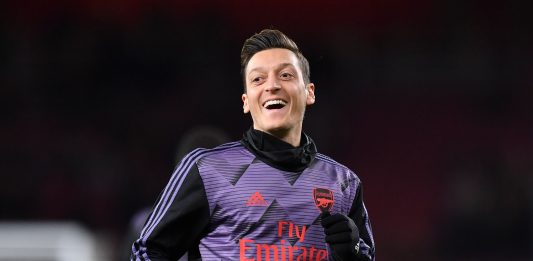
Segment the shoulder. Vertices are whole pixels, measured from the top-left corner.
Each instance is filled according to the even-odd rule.
[[[245,147],[238,141],[233,141],[235,142],[229,142],[210,149],[200,148],[198,148],[190,152],[185,155],[182,160],[197,161],[204,158],[211,156],[223,155],[228,152],[241,150]]]
[[[353,173],[353,171],[344,165],[336,161],[330,157],[320,153],[317,153],[315,158],[325,164],[331,165],[333,166]]]
[[[336,161],[330,157],[320,153],[316,153],[315,160],[329,167],[334,168],[339,172],[344,173],[349,176],[350,176],[358,181],[360,181],[359,177],[355,174],[356,173],[346,166]]]
[[[181,161],[184,162],[197,162],[201,160],[206,158],[219,156],[227,154],[227,153],[236,152],[244,149],[243,145],[240,142],[236,141],[235,142],[231,142],[223,144],[213,148],[208,149],[204,148],[198,148],[190,152],[183,157]]]

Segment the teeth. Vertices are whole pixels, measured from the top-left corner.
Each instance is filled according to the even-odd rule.
[[[276,104],[286,105],[286,102],[282,101],[284,100],[279,100],[280,99],[276,100],[270,100],[266,102],[265,102],[264,106],[265,108],[272,105],[278,105]]]

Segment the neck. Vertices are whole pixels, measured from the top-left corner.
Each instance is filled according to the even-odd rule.
[[[290,144],[294,147],[296,147],[300,146],[301,140],[301,136],[302,128],[303,127],[299,126],[291,129],[282,129],[268,130],[264,130],[258,129],[271,135],[274,136],[283,141]]]
[[[242,144],[259,159],[270,166],[284,171],[300,173],[312,163],[316,154],[316,147],[312,139],[302,132],[300,145],[296,147],[270,134],[255,128],[252,128],[245,132],[241,141]]]

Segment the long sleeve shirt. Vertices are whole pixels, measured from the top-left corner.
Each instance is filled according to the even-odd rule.
[[[222,145],[213,149],[198,149],[190,153],[181,160],[160,196],[139,237],[132,246],[132,260],[178,260],[186,251],[190,260],[230,260],[249,261],[272,260],[332,260],[329,247],[324,240],[324,231],[320,224],[320,212],[325,208],[332,213],[342,213],[353,219],[359,230],[360,236],[358,260],[374,260],[375,249],[369,217],[364,203],[361,180],[351,170],[328,157],[317,152],[314,142],[302,132],[301,145],[296,148],[270,135],[251,129],[245,135],[243,140]]]

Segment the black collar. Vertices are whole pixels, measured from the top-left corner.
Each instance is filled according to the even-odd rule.
[[[293,172],[300,172],[307,168],[314,159],[317,152],[314,141],[302,131],[300,146],[294,147],[290,144],[283,141],[267,133],[251,128],[246,132],[245,132],[241,143],[257,157],[268,165],[281,170]]]

